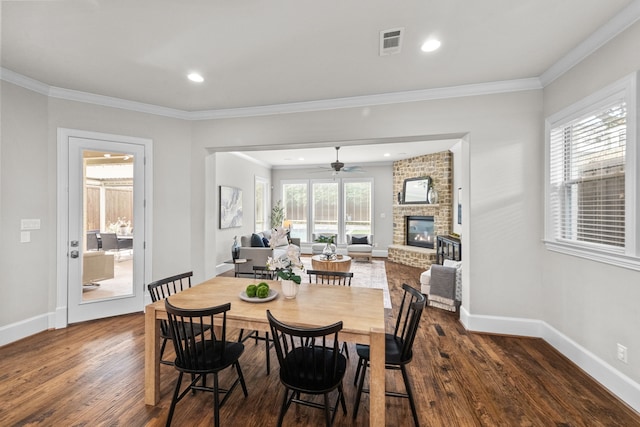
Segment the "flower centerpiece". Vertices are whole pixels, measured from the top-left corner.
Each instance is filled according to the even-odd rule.
[[[283,280],[292,280],[297,284],[301,284],[301,277],[293,269],[304,270],[304,268],[299,255],[300,251],[298,246],[292,244],[288,244],[285,254],[277,258],[271,257],[267,258],[267,268],[273,271],[275,270],[278,277]],[[277,243],[287,238],[287,230],[283,228],[281,229],[276,229],[272,236],[270,243],[271,248],[273,249],[279,245]]]
[[[276,275],[281,279],[283,293],[286,298],[294,298],[297,293],[297,287],[301,282],[301,277],[297,271],[303,271],[304,267],[300,259],[300,250],[298,246],[290,244],[287,247],[285,254],[277,258],[273,257],[268,257],[267,262],[267,268],[272,271],[276,271]],[[286,229],[275,230],[270,241],[270,245],[272,249],[278,246],[278,244],[282,239],[286,239],[287,233]]]

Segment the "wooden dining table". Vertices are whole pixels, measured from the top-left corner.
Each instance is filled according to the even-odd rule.
[[[296,299],[285,299],[281,291],[280,282],[266,280],[272,289],[279,293],[274,300],[263,302],[248,302],[241,299],[240,295],[248,285],[257,283],[256,279],[218,276],[169,297],[171,304],[177,307],[191,309],[215,306],[231,302],[231,308],[227,315],[227,326],[255,330],[270,331],[266,313],[267,308],[282,322],[302,327],[315,327],[328,325],[338,321],[343,321],[343,328],[340,332],[340,340],[370,345],[370,426],[385,426],[385,327],[382,289],[309,284],[301,284]],[[160,400],[160,320],[167,319],[164,299],[145,306],[145,404],[156,405]]]

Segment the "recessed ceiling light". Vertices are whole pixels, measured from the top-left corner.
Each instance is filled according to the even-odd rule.
[[[389,157],[390,155],[390,153],[384,153],[383,156],[385,157]]]
[[[298,160],[300,161],[304,161],[304,157],[299,157]]]
[[[106,158],[110,158],[111,156],[111,154],[109,153],[105,153],[103,156]]]
[[[426,41],[422,44],[421,50],[424,52],[432,52],[440,48],[441,44],[440,40],[434,39],[430,39]]]
[[[196,73],[191,73],[187,75],[188,79],[194,82],[200,83],[204,81],[204,79],[200,74]]]

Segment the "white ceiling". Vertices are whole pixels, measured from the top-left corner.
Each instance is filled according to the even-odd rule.
[[[323,101],[333,102],[438,89],[539,78],[555,68],[594,33],[605,28],[610,34],[640,17],[640,0],[401,0],[330,0],[322,1],[300,0],[48,0],[40,1],[1,1],[1,62],[3,79],[9,74],[32,79],[57,93],[100,95],[190,114],[231,111]],[[341,143],[340,160],[349,165],[374,161],[391,161],[397,158],[380,158],[383,152],[409,154],[403,158],[445,149],[456,140],[440,141],[401,141],[401,145],[372,145],[348,147],[350,142]],[[300,156],[315,164],[327,164],[335,160],[335,150],[329,147],[309,151],[297,149],[289,152],[268,151],[247,153],[270,165],[289,165]],[[400,27],[405,28],[402,50],[398,55],[379,56],[379,31]],[[430,54],[420,52],[420,44],[430,36],[442,40],[442,49]],[[201,85],[187,81],[186,74],[198,70],[206,80]]]
[[[215,110],[271,105],[420,90],[538,77],[601,26],[634,1],[630,0],[401,0],[269,0],[62,0],[58,1],[1,1],[2,36],[1,55],[2,67],[53,87],[80,91],[187,111]],[[379,31],[404,26],[405,32],[401,54],[379,57]],[[436,36],[442,40],[441,50],[430,54],[421,53],[420,46],[428,36]],[[206,81],[198,85],[185,79],[189,71],[200,71]]]

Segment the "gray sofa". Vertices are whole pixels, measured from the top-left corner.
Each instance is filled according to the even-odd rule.
[[[240,245],[239,258],[250,260],[245,263],[239,264],[237,270],[240,274],[247,275],[253,275],[253,266],[265,266],[268,257],[278,257],[284,254],[288,245],[288,242],[278,242],[280,243],[274,250],[269,247],[257,247],[251,246],[251,240],[252,234],[240,236]],[[271,230],[266,230],[256,234],[261,237],[271,240]],[[291,240],[294,245],[300,246],[300,238],[292,238]]]

